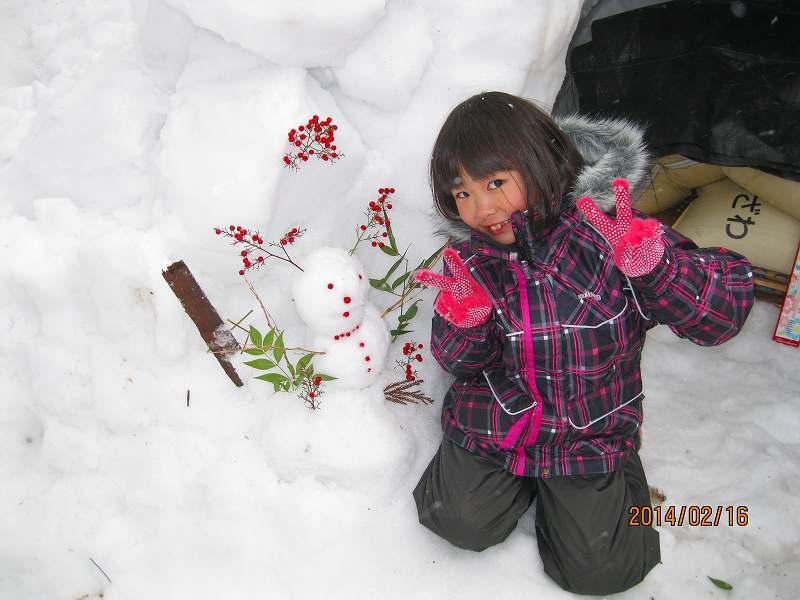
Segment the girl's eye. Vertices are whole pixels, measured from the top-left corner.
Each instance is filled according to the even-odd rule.
[[[502,186],[504,180],[500,179],[495,179],[490,181],[488,186],[490,190],[495,189],[496,189]]]
[[[462,191],[458,192],[454,195],[456,199],[462,199],[466,198],[466,192]],[[461,196],[461,194],[464,194],[464,196]]]

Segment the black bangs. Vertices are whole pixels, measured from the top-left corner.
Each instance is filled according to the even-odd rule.
[[[498,129],[491,127],[492,120],[490,115],[476,107],[475,97],[462,103],[451,113],[445,122],[434,145],[431,160],[431,185],[436,207],[444,217],[455,220],[459,218],[451,192],[452,188],[458,184],[457,179],[462,168],[472,179],[482,179],[497,171],[515,169],[515,164],[503,152]]]
[[[497,171],[518,170],[526,187],[529,215],[537,221],[531,223],[535,232],[557,220],[562,207],[562,198],[572,186],[583,161],[574,146],[549,116],[528,100],[502,92],[483,92],[467,99],[455,107],[447,117],[435,141],[430,164],[430,183],[437,211],[448,220],[460,220],[451,191],[461,168],[473,179],[482,179]]]

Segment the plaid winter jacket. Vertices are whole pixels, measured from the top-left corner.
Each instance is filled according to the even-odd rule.
[[[613,472],[628,452],[638,446],[638,432],[643,419],[640,359],[646,331],[657,324],[666,324],[678,335],[701,345],[718,345],[737,334],[753,303],[752,272],[747,259],[723,248],[702,249],[667,227],[664,238],[667,247],[662,264],[645,276],[628,278],[616,268],[608,243],[580,216],[571,199],[590,194],[601,208],[613,207],[612,177],[628,177],[632,187],[639,182],[646,159],[638,130],[623,122],[593,122],[575,119],[560,126],[575,138],[575,126],[583,138],[595,131],[590,150],[578,143],[589,165],[566,200],[559,222],[547,232],[534,237],[523,212],[511,215],[517,244],[503,247],[472,230],[452,243],[478,283],[490,294],[494,307],[492,317],[486,324],[462,330],[434,314],[430,349],[440,366],[456,377],[443,400],[442,419],[444,434],[462,447],[490,459],[516,475],[540,477]],[[609,128],[617,132],[612,148],[603,144]],[[620,138],[629,142],[620,150]]]

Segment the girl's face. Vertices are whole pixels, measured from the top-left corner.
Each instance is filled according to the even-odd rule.
[[[527,195],[525,185],[519,172],[515,170],[498,171],[481,180],[474,180],[461,168],[451,190],[455,199],[456,207],[461,218],[469,227],[486,235],[498,243],[507,245],[515,242],[515,237],[511,225],[511,216],[513,212],[527,209]]]

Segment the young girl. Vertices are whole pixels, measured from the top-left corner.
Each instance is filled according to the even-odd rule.
[[[458,547],[479,551],[504,540],[535,499],[537,541],[545,572],[566,590],[589,595],[620,592],[640,582],[660,559],[659,536],[653,528],[630,525],[631,507],[650,506],[648,486],[638,453],[643,416],[640,359],[646,331],[659,323],[699,345],[718,345],[737,334],[754,302],[750,264],[741,256],[723,248],[703,249],[670,229],[631,213],[628,187],[642,185],[647,163],[641,132],[628,122],[573,117],[554,121],[528,101],[510,94],[491,92],[475,95],[457,106],[446,119],[433,148],[430,170],[435,207],[445,220],[451,243],[445,254],[444,275],[420,270],[416,280],[441,289],[435,302],[431,346],[434,357],[455,379],[444,399],[442,413],[443,441],[414,491],[420,522]],[[615,217],[603,214],[616,208]]]

